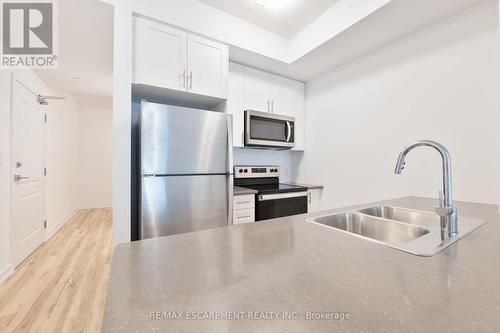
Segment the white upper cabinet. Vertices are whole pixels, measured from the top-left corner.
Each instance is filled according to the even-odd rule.
[[[290,100],[291,90],[291,80],[289,79],[272,74],[269,74],[269,85],[268,85],[270,104],[270,112],[283,115],[290,115],[291,111],[290,109],[291,105]]]
[[[290,113],[290,94],[291,80],[286,78],[252,68],[245,67],[245,101],[244,99],[245,109],[286,115]]]
[[[265,112],[269,112],[271,105],[269,90],[268,88],[269,84],[269,73],[268,73],[248,67],[245,67],[244,80],[245,84],[244,103],[245,109]]]
[[[205,95],[223,98],[227,97],[228,54],[227,46],[193,35],[188,35],[188,77],[189,91],[200,94]]]
[[[245,102],[244,104],[245,96],[245,67],[235,63],[230,63],[229,66],[228,91],[228,97],[226,107],[226,112],[233,115],[233,145],[237,147],[242,147],[244,144],[244,118]]]
[[[234,63],[230,63],[229,67],[228,90],[228,94],[226,108],[226,112],[233,115],[233,144],[236,148],[244,146],[244,110],[253,110],[278,114],[295,117],[295,147],[293,150],[304,150],[304,122],[305,118],[304,111],[304,83],[296,81]]]
[[[134,79],[135,83],[142,83],[166,88],[170,89],[181,90],[186,88],[185,74],[187,63],[187,33],[156,23],[143,19],[135,18],[135,26]]]
[[[171,27],[141,18],[135,18],[134,83],[142,84],[225,99],[227,95],[228,53],[227,46]]]

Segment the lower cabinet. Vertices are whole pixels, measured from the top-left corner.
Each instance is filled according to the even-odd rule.
[[[316,212],[321,210],[321,205],[322,189],[309,189],[308,192],[308,213]]]
[[[255,195],[251,194],[252,195],[246,195],[234,196],[233,201],[233,224],[239,224],[246,223],[255,222]]]

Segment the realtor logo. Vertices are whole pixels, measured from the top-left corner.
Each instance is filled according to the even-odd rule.
[[[2,57],[1,66],[4,68],[56,68],[57,64],[57,57],[55,54],[55,5],[53,1],[49,0],[42,1],[32,0],[32,2],[24,2],[13,0],[2,0]]]

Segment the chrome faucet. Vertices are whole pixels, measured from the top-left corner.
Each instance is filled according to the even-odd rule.
[[[407,154],[412,150],[417,147],[425,146],[434,148],[440,153],[443,162],[442,166],[443,170],[443,189],[439,196],[439,206],[434,210],[440,217],[442,239],[454,238],[458,235],[457,220],[457,213],[453,202],[452,195],[451,157],[449,151],[442,145],[436,142],[427,140],[420,140],[422,141],[417,141],[403,148],[398,158],[395,170],[395,174],[401,174],[405,166],[405,159]]]

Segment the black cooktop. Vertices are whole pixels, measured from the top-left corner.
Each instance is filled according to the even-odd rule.
[[[257,190],[259,195],[260,194],[270,194],[283,193],[296,192],[307,191],[306,187],[299,186],[286,184],[277,183],[275,184],[269,184],[247,185],[239,185],[241,186],[255,190]]]

